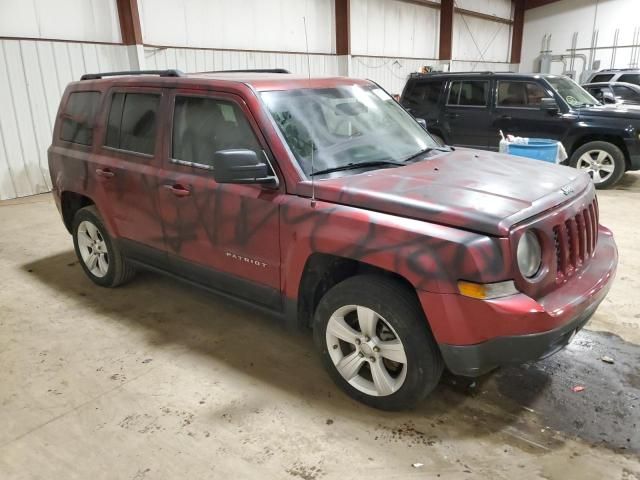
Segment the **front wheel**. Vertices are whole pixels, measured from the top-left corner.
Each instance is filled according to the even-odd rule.
[[[625,159],[624,154],[619,147],[611,143],[602,141],[595,141],[587,143],[576,150],[571,157],[570,164],[573,167],[586,172],[590,175],[596,188],[601,189],[609,188],[615,185],[622,177],[625,171]]]
[[[345,392],[355,399],[370,406],[385,410],[397,410],[411,407],[423,399],[437,386],[443,370],[443,362],[437,345],[432,336],[421,308],[414,294],[397,281],[382,276],[360,275],[348,279],[333,287],[320,301],[314,319],[314,338],[326,368],[333,379]]]

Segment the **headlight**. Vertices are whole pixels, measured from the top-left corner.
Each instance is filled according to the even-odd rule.
[[[527,231],[520,239],[517,248],[517,261],[520,272],[527,278],[532,278],[537,274],[540,268],[542,259],[541,247],[537,237],[532,231]]]

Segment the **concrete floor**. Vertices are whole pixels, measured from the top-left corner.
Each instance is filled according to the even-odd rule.
[[[146,273],[121,289],[106,290],[95,286],[85,277],[72,251],[72,244],[49,195],[0,203],[0,461],[0,478],[84,479],[267,478],[281,479],[377,478],[607,479],[640,480],[640,348],[640,257],[637,232],[640,224],[640,175],[627,174],[616,190],[600,192],[601,220],[615,232],[620,250],[619,274],[613,289],[584,332],[563,352],[538,364],[502,369],[471,385],[449,376],[429,399],[412,412],[386,413],[366,408],[340,393],[324,372],[308,338],[285,332],[272,320],[169,279]],[[604,353],[616,359],[612,366],[599,360]],[[586,386],[581,394],[570,391],[573,385]]]

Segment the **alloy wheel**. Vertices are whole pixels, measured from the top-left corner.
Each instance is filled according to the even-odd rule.
[[[401,388],[406,378],[407,370],[407,359],[404,347],[393,327],[381,316],[372,309],[357,305],[347,305],[338,309],[331,315],[326,328],[326,343],[329,354],[338,372],[351,385],[362,393],[373,396],[385,396],[393,394]]]
[[[590,150],[580,156],[577,162],[576,168],[586,171],[592,177],[594,184],[599,184],[607,180],[613,173],[615,169],[615,163],[613,157],[607,152],[603,150]]]
[[[84,220],[79,225],[77,231],[77,238],[78,246],[82,260],[89,271],[95,276],[100,278],[105,276],[108,272],[109,266],[109,255],[106,243],[102,234],[98,228],[91,221]]]

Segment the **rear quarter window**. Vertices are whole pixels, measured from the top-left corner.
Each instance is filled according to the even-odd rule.
[[[613,77],[615,75],[611,74],[599,74],[601,75],[596,75],[592,78],[590,82],[593,83],[602,82],[606,82],[610,81]]]
[[[65,141],[85,145],[91,145],[93,142],[93,135],[94,123],[100,100],[101,93],[96,91],[84,91],[82,92],[75,92],[70,94],[61,116],[61,127],[60,138]]]

